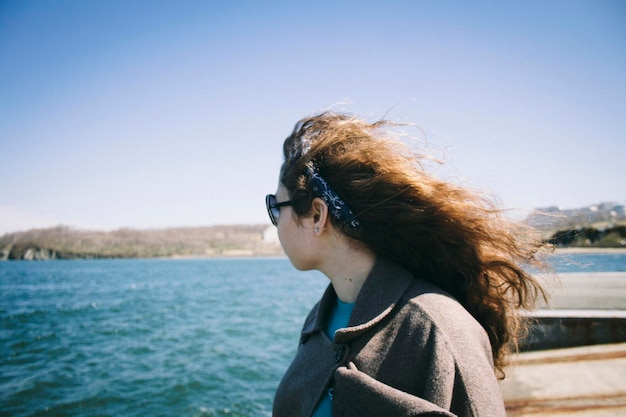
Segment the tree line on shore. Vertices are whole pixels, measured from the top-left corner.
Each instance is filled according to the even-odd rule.
[[[6,234],[0,238],[0,260],[88,259],[107,258],[201,257],[246,256],[277,256],[283,253],[277,240],[268,233],[268,225],[234,225],[227,226],[174,228],[157,230],[120,229],[113,231],[91,231],[79,230],[64,226]]]
[[[595,227],[583,226],[572,228],[560,229],[553,233],[546,241],[558,247],[586,247],[609,248],[621,247],[626,249],[626,225],[623,224],[601,229]]]

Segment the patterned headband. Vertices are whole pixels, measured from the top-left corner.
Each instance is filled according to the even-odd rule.
[[[358,230],[360,226],[360,222],[355,217],[351,209],[346,204],[342,198],[337,194],[323,177],[319,173],[317,166],[312,162],[307,165],[307,173],[313,184],[312,186],[314,195],[323,199],[328,206],[332,216],[341,221],[354,231]]]

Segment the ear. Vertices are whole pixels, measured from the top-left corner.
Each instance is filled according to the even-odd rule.
[[[311,208],[312,220],[313,220],[315,233],[318,235],[326,228],[328,222],[330,222],[328,206],[323,199],[317,197],[313,199]]]

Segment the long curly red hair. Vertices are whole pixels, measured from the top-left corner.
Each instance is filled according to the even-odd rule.
[[[520,310],[532,308],[538,297],[546,298],[546,293],[536,278],[527,271],[526,267],[544,267],[540,254],[543,247],[540,239],[526,226],[510,221],[486,198],[465,188],[438,179],[426,172],[417,156],[393,134],[390,121],[371,123],[349,115],[326,112],[299,121],[284,143],[284,163],[281,169],[280,181],[289,191],[295,213],[300,216],[309,213],[313,196],[306,169],[307,164],[314,162],[320,173],[350,207],[360,222],[358,231],[347,227],[339,219],[331,218],[334,226],[353,238],[363,242],[378,255],[392,260],[404,266],[417,276],[430,281],[451,294],[475,317],[489,335],[495,366],[502,378],[507,355],[517,342],[523,328]]]

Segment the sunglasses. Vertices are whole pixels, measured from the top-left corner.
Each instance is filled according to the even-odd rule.
[[[268,194],[266,197],[266,205],[269,216],[271,221],[274,226],[277,226],[277,223],[280,216],[280,208],[286,206],[292,205],[292,201],[276,202],[276,196],[272,194]]]

